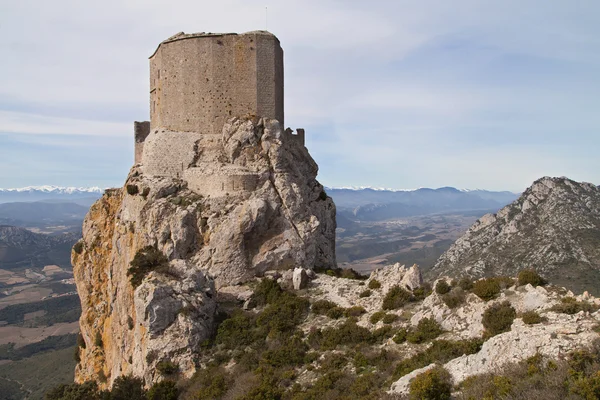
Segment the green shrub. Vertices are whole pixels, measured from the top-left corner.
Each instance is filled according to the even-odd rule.
[[[378,280],[374,279],[372,279],[368,284],[368,288],[373,290],[381,288],[381,284]]]
[[[175,374],[179,371],[179,367],[176,364],[169,360],[163,360],[159,362],[158,362],[156,366],[156,369],[163,375],[171,375]]]
[[[488,278],[486,279],[482,279],[475,282],[472,289],[472,292],[483,300],[487,301],[495,298],[499,294],[501,290],[500,283],[496,279],[492,278]]]
[[[101,333],[98,330],[95,335],[94,343],[96,347],[103,348],[103,342]]]
[[[139,190],[138,186],[137,185],[129,184],[125,186],[128,194],[133,196],[134,195],[138,194]]]
[[[338,319],[344,316],[344,314],[345,310],[343,308],[339,307],[336,306],[328,310],[326,316],[332,319]]]
[[[347,345],[367,343],[372,339],[371,332],[366,328],[357,325],[355,319],[349,318],[341,325],[337,327],[324,328],[320,333],[315,333],[313,337],[313,341],[324,350],[331,350],[340,345]]]
[[[391,313],[389,314],[385,314],[383,318],[382,317],[382,322],[385,324],[391,324],[398,320],[398,316],[395,314],[391,314]]]
[[[146,275],[152,271],[163,273],[167,273],[169,263],[167,258],[163,253],[153,246],[146,246],[138,251],[130,263],[131,267],[128,269],[127,274],[130,278],[130,282],[134,288],[139,286]]]
[[[458,286],[459,287],[465,291],[470,291],[473,287],[474,285],[473,280],[467,277],[462,277],[458,282],[457,284]]]
[[[385,310],[390,310],[397,309],[401,307],[410,301],[412,296],[409,292],[403,289],[398,286],[393,286],[386,294],[383,300],[382,308]]]
[[[416,328],[408,332],[406,339],[408,342],[417,344],[426,342],[432,340],[436,338],[444,332],[440,325],[435,319],[431,318],[422,318],[419,322]]]
[[[84,339],[81,333],[78,333],[76,342],[78,347],[85,349],[86,348],[86,344]]]
[[[423,300],[427,297],[432,293],[432,289],[430,284],[426,282],[420,287],[415,289],[414,289],[412,293],[412,297],[411,301],[419,301]]]
[[[393,341],[398,344],[402,344],[402,343],[406,342],[407,338],[408,332],[406,329],[402,328],[397,332],[393,338]]]
[[[268,278],[263,278],[258,284],[253,291],[252,300],[253,303],[258,306],[262,306],[276,302],[283,295],[284,291],[277,282],[273,280]]]
[[[82,384],[78,384],[74,383],[70,384],[61,384],[47,391],[44,397],[45,400],[99,400],[106,398],[99,390],[96,382],[92,381],[89,381]]]
[[[113,384],[112,389],[110,393],[110,400],[146,400],[146,393],[143,387],[143,382],[141,378],[137,378],[129,376],[121,376],[116,378]]]
[[[531,325],[540,323],[546,320],[547,319],[541,316],[536,312],[534,311],[527,311],[522,314],[521,317],[524,323],[528,325]]]
[[[405,375],[417,369],[422,368],[432,363],[437,363],[442,364],[460,356],[473,354],[479,352],[483,343],[482,339],[469,339],[471,340],[453,341],[441,340],[433,341],[431,346],[425,350],[399,362],[396,366],[392,379],[396,380]]]
[[[518,278],[517,278],[519,286],[523,286],[529,284],[535,287],[540,286],[547,284],[547,283],[535,270],[531,269],[532,270],[523,270],[518,273]]]
[[[373,331],[371,334],[371,342],[373,343],[377,343],[395,336],[396,332],[391,326],[387,325]]]
[[[367,289],[363,291],[359,294],[360,299],[361,298],[363,298],[370,297],[372,293],[370,289]]]
[[[365,313],[366,313],[366,311],[364,307],[360,306],[354,306],[344,310],[344,316],[349,317],[358,317]]]
[[[154,384],[147,393],[147,400],[177,400],[179,396],[179,390],[177,387],[175,382],[166,380]]]
[[[509,331],[516,316],[516,311],[507,300],[501,303],[492,305],[492,306],[485,310],[483,314],[482,323],[488,334],[492,336]]]
[[[295,335],[281,338],[269,344],[270,348],[263,353],[260,362],[262,366],[267,365],[274,368],[281,368],[285,366],[290,366],[301,365],[304,363],[306,354],[308,350],[308,346],[299,335]]]
[[[226,319],[219,325],[215,341],[222,344],[227,348],[234,348],[237,346],[243,346],[251,344],[258,339],[254,331],[256,327],[254,315],[246,313],[240,310],[236,310],[230,317]]]
[[[598,306],[585,302],[581,302],[572,297],[565,297],[561,299],[561,303],[553,306],[550,310],[555,312],[573,315],[581,311],[588,312],[594,312],[598,310]]]
[[[326,300],[318,300],[312,304],[311,309],[312,312],[318,315],[326,315],[329,310],[335,307],[337,307],[337,304],[333,302]]]
[[[370,316],[369,320],[371,324],[375,324],[381,320],[385,317],[386,313],[385,311],[377,311]]]
[[[410,400],[447,400],[451,399],[452,383],[452,379],[450,373],[442,367],[437,366],[417,376],[411,380],[409,388],[410,389],[409,396]]]
[[[451,288],[448,284],[445,279],[440,279],[442,280],[439,280],[435,287],[435,290],[437,294],[443,295],[450,292]]]
[[[299,297],[292,293],[287,292],[283,292],[281,296],[275,301],[269,304],[258,317],[256,321],[258,327],[269,333],[269,335],[274,334],[294,331],[297,325],[305,319],[309,310],[310,304],[307,299]]]
[[[192,393],[194,399],[220,399],[226,394],[229,389],[232,379],[222,367],[211,366],[209,368],[198,370],[190,380],[190,385],[186,392]]]
[[[73,247],[73,251],[77,254],[81,254],[82,253],[84,248],[84,244],[83,240],[79,240],[78,243],[77,241]]]
[[[454,309],[465,303],[466,297],[464,290],[460,287],[456,287],[449,292],[441,296],[442,300],[449,308]]]

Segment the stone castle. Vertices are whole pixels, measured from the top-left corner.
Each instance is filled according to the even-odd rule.
[[[223,146],[222,131],[227,121],[233,117],[256,116],[277,120],[283,128],[284,116],[284,97],[283,51],[277,38],[267,31],[254,31],[242,34],[179,33],[162,42],[150,57],[150,121],[134,122],[135,148],[135,164],[141,164],[145,174],[183,179],[191,190],[205,196],[220,196],[255,190],[259,180],[257,174],[246,168],[222,163],[210,157],[211,152],[218,153],[219,148]],[[288,128],[284,136],[304,145],[304,130],[299,128],[295,134]],[[203,154],[202,160],[198,160],[198,152]]]

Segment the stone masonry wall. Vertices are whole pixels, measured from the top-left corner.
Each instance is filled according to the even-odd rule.
[[[177,132],[162,130],[153,130],[147,138],[144,145],[142,158],[143,170],[145,174],[176,178],[182,178],[183,171],[188,168],[193,164],[196,151],[196,145],[201,139],[202,135],[198,133],[186,132]]]
[[[234,116],[255,115],[276,119],[283,123],[283,53],[278,40],[274,35],[263,31],[256,31],[243,34],[178,34],[160,44],[157,50],[150,58],[150,83],[151,129],[164,128],[174,131],[206,133],[220,133],[225,121]]]
[[[204,173],[202,169],[196,168],[192,168],[184,171],[183,178],[188,184],[189,189],[203,196],[220,197],[228,194],[232,195],[244,192],[251,192],[256,189],[260,178],[257,174],[238,172],[236,173],[218,172],[211,174]]]

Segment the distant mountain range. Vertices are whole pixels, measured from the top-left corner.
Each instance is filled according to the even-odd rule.
[[[90,205],[103,194],[104,190],[98,187],[79,187],[35,186],[19,188],[0,189],[0,203],[17,202],[55,201],[69,201],[88,206]]]
[[[519,194],[506,191],[501,192],[482,190],[461,190],[451,187],[445,187],[437,189],[423,188],[412,190],[396,190],[365,188],[326,188],[326,192],[334,199],[338,210],[338,216],[352,220],[371,221],[448,212],[457,212],[477,210],[486,210],[495,211],[518,198]]]

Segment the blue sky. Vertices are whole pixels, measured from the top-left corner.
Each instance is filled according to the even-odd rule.
[[[285,51],[285,126],[306,128],[308,148],[320,167],[319,180],[327,186],[369,186],[395,188],[436,187],[446,186],[521,191],[542,175],[567,176],[576,180],[600,183],[599,131],[600,127],[600,3],[596,1],[490,1],[470,0],[400,1],[279,1],[274,4],[250,0],[196,1],[108,0],[100,2],[57,0],[50,2],[24,0],[0,3],[0,188],[47,184],[63,186],[121,186],[133,161],[132,120],[148,120],[148,57],[160,41],[178,32],[242,32],[265,28],[265,6],[268,6],[267,28],[278,36]]]

